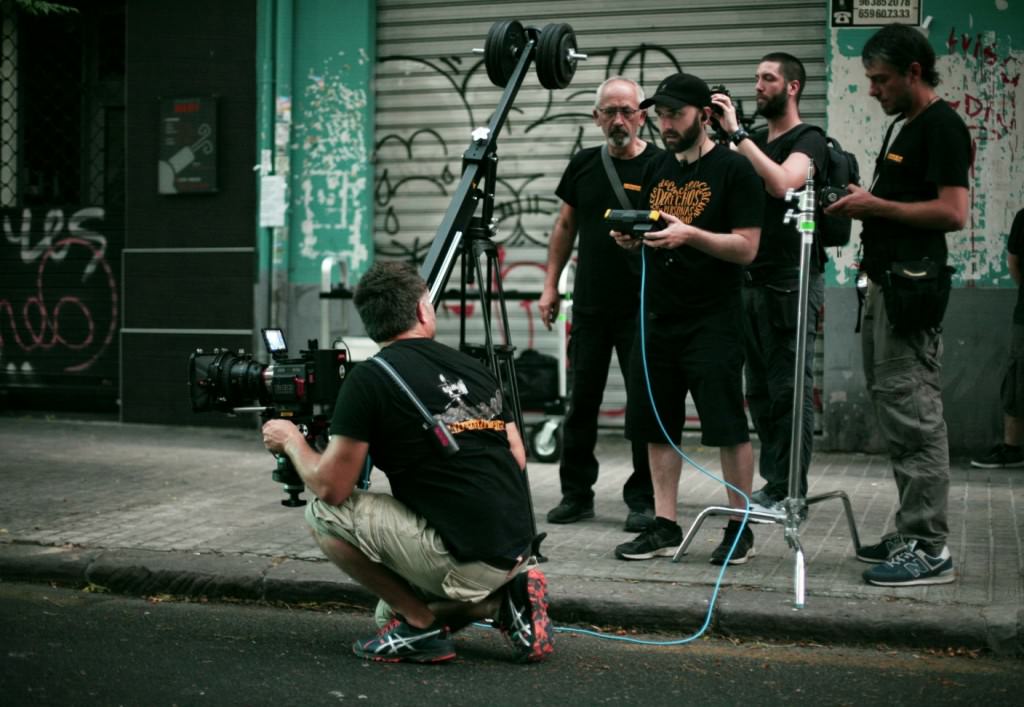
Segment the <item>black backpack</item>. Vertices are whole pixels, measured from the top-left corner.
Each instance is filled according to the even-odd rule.
[[[852,222],[850,218],[824,214],[823,210],[828,204],[828,190],[841,190],[851,183],[860,185],[859,166],[855,155],[844,150],[836,139],[827,135],[824,130],[817,126],[804,124],[794,136],[794,140],[808,130],[820,131],[826,140],[827,150],[827,160],[824,172],[815,176],[816,195],[816,210],[815,219],[817,226],[816,232],[819,244],[825,247],[836,247],[848,245],[851,236]]]

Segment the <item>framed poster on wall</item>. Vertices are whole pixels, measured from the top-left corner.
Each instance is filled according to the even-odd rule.
[[[216,141],[217,109],[216,96],[160,99],[160,145],[158,167],[158,194],[212,193],[217,191],[217,154]]]

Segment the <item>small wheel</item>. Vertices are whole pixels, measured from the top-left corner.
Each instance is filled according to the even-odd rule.
[[[534,458],[539,462],[548,463],[557,461],[560,457],[562,444],[560,423],[552,420],[548,420],[532,428],[529,437],[529,448]]]

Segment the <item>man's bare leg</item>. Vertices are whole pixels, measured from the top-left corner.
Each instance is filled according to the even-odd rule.
[[[673,521],[677,521],[678,489],[682,466],[682,459],[671,445],[664,443],[648,443],[648,453],[655,498],[655,515]]]
[[[752,489],[754,470],[754,459],[750,441],[733,446],[720,448],[720,457],[724,479],[749,497]],[[731,488],[727,487],[728,505],[733,508],[745,509],[747,504],[743,497]]]

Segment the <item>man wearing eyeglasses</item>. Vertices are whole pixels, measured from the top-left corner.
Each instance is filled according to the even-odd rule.
[[[605,145],[584,148],[571,158],[555,193],[563,201],[550,236],[545,282],[539,305],[541,319],[549,330],[559,313],[558,281],[572,254],[576,233],[580,233],[573,297],[569,354],[572,382],[567,412],[562,429],[563,449],[559,472],[563,500],[546,515],[550,523],[571,523],[594,516],[594,484],[598,476],[598,462],[594,453],[597,435],[597,419],[614,349],[624,378],[628,370],[638,305],[639,275],[635,257],[620,250],[610,238],[602,216],[608,208],[623,208],[612,182],[613,176],[631,201],[639,194],[643,168],[661,150],[637,136],[647,113],[638,109],[644,93],[636,81],[616,76],[603,82],[596,92],[593,120],[605,136]],[[646,444],[633,443],[633,471],[623,487],[623,498],[629,509],[624,528],[629,532],[640,532],[653,522],[654,500]],[[606,150],[615,174],[607,173],[602,150]]]
[[[642,253],[644,273],[643,307],[630,372],[630,388],[651,393],[635,395],[627,412],[626,429],[631,440],[647,441],[654,485],[656,518],[654,524],[635,539],[616,547],[615,556],[628,561],[673,555],[683,536],[676,517],[682,460],[677,450],[686,418],[685,396],[691,393],[700,419],[702,445],[719,448],[722,475],[727,483],[728,506],[743,510],[752,487],[753,455],[743,401],[742,372],[744,357],[742,318],[743,267],[753,261],[758,249],[765,195],[763,184],[748,159],[711,140],[706,130],[712,111],[711,91],[701,78],[680,72],[662,80],[653,97],[640,103],[642,109],[654,104],[661,134],[668,152],[652,160],[642,176],[641,208],[658,210],[667,226],[638,238],[614,231],[610,234],[621,247]],[[722,542],[710,556],[713,564],[743,564],[754,554],[753,533],[738,515],[727,524]]]

